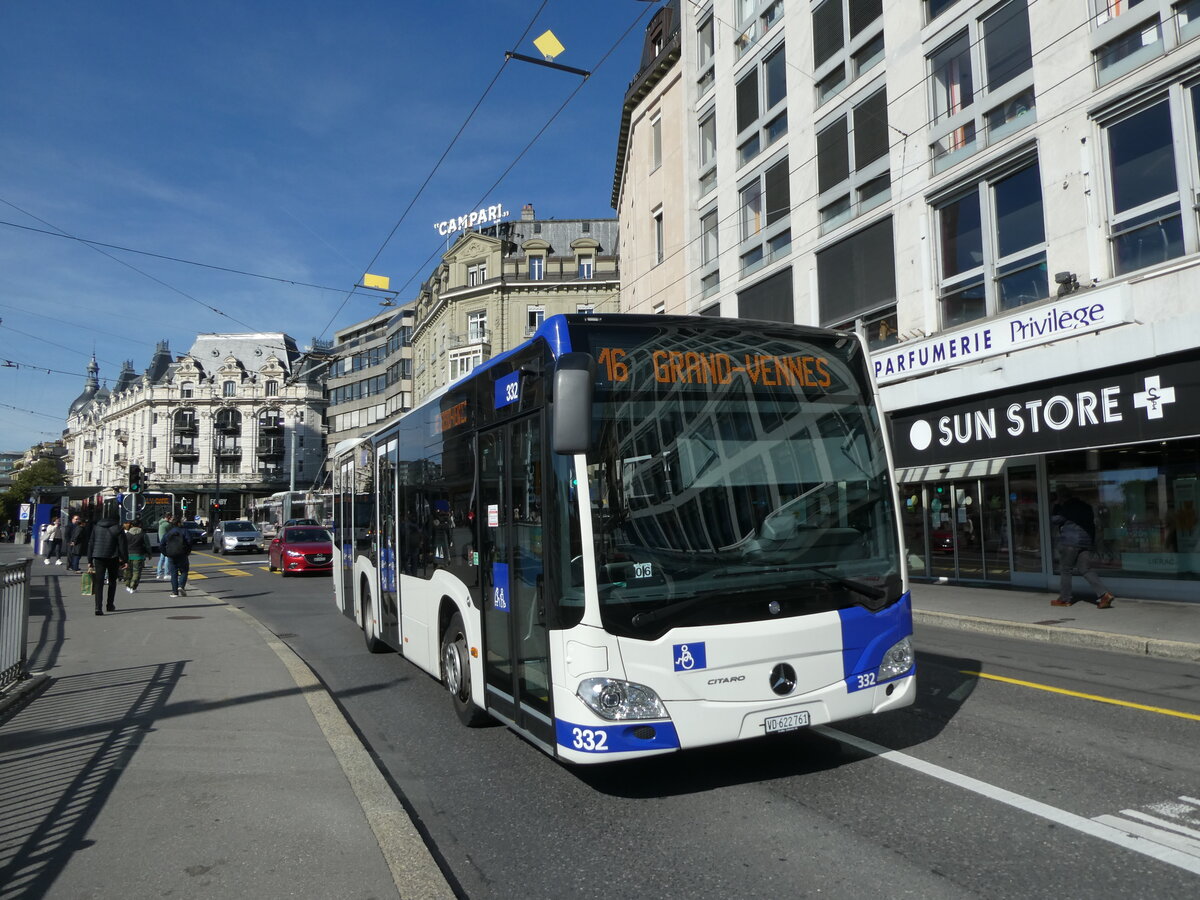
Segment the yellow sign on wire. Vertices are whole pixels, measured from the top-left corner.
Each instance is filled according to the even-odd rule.
[[[547,30],[541,35],[533,41],[534,45],[543,55],[548,60],[552,60],[558,55],[564,52],[565,48],[551,30]]]
[[[367,273],[363,275],[362,282],[363,287],[384,290],[389,290],[390,286],[390,278],[386,276],[375,275]]]

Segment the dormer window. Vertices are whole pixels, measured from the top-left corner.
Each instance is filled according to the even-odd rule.
[[[187,381],[181,383],[181,398],[186,399],[190,399],[194,397],[194,389],[195,387],[194,382]]]
[[[228,380],[223,383],[223,397],[232,397],[236,395],[236,382]]]
[[[277,396],[279,391],[279,382],[275,380],[270,380],[265,383],[265,396],[272,397]]]

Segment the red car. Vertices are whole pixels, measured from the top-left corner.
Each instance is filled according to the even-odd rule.
[[[333,567],[333,549],[331,534],[325,528],[309,526],[284,527],[270,543],[268,549],[269,571],[280,570],[283,576],[299,572],[310,572],[314,571],[331,572]]]

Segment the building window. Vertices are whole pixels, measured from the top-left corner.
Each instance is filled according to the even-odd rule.
[[[545,307],[540,306],[527,306],[526,334],[531,335],[539,328],[543,321],[545,316]]]
[[[591,315],[594,311],[594,305],[590,304],[577,304],[576,313],[583,315]]]
[[[795,317],[792,290],[792,271],[789,266],[737,294],[737,316],[741,318],[785,322],[795,322]]]
[[[1046,249],[1039,164],[1035,161],[974,184],[954,198],[937,205],[940,264],[939,294],[943,327],[952,327],[988,316],[996,315],[1049,297],[1046,267]]]
[[[786,98],[786,62],[784,45],[780,44],[742,79],[736,86],[736,118],[739,135],[738,154],[739,166],[748,162],[785,134],[787,130],[786,110],[784,106]]]
[[[181,385],[181,393],[180,395],[182,399],[190,399],[194,397],[194,382],[183,382]]]
[[[957,3],[960,0],[925,0],[927,12],[927,20],[931,21],[943,12]]]
[[[487,341],[487,310],[480,310],[469,313],[467,317],[468,327],[468,333],[467,338],[469,343],[479,343]]]
[[[594,257],[590,255],[581,255],[578,259],[578,278],[588,280],[592,279],[594,275]]]
[[[528,258],[528,275],[530,280],[543,280],[544,274],[545,259],[543,255],[533,255]]]
[[[869,351],[875,352],[898,343],[897,311],[895,305],[831,326],[840,330],[857,331],[861,328],[865,335]]]
[[[884,59],[882,0],[826,0],[813,8],[812,17],[814,72],[818,104],[830,99],[852,80],[870,70]]]
[[[233,381],[225,381],[223,384],[223,397],[232,397],[236,395],[236,383]]]
[[[487,261],[468,265],[467,272],[467,286],[473,286],[482,285],[487,279]]]
[[[1096,64],[1098,84],[1103,85],[1164,54],[1169,49],[1200,34],[1200,0],[1092,0],[1094,13],[1092,43]]]
[[[698,80],[698,93],[702,94],[715,83],[714,58],[715,51],[714,34],[714,21],[711,15],[697,28],[697,54],[699,75]]]
[[[838,242],[821,249],[816,253],[820,323],[824,326],[835,326],[896,304],[894,258],[893,222],[889,216]]]
[[[702,266],[708,266],[718,262],[719,252],[718,211],[713,208],[700,217],[701,255]]]
[[[1185,251],[1184,229],[1176,170],[1170,100],[1165,99],[1107,126],[1105,130],[1111,187],[1111,212],[1110,231],[1115,273],[1120,275],[1182,255]],[[1200,120],[1200,110],[1197,106],[1199,86],[1188,90],[1193,107],[1193,122]]]
[[[703,196],[716,185],[716,120],[715,113],[710,113],[699,122],[699,152],[700,196]]]
[[[889,143],[886,88],[880,88],[857,102],[849,105],[830,123],[817,132],[817,161],[819,200],[822,234],[871,209],[890,198]]]
[[[1009,1],[968,26],[929,55],[931,82],[932,152],[935,172],[943,170],[961,159],[1035,121],[1035,98],[1033,90],[1032,56],[1026,0]]]
[[[662,124],[661,117],[657,117],[651,121],[651,135],[652,149],[651,172],[655,171],[661,167],[662,163]]]
[[[739,252],[742,274],[746,275],[780,255],[790,244],[790,233],[787,228],[790,217],[790,185],[789,158],[784,156],[768,168],[756,174],[751,182],[743,186],[739,192],[741,232],[741,246]]]
[[[664,260],[665,247],[664,224],[663,212],[660,210],[654,214],[653,220],[655,243],[655,255],[656,265],[661,264]]]
[[[265,384],[264,390],[265,396],[270,397],[278,396],[279,390],[279,382],[275,380],[268,380]]]
[[[449,358],[449,381],[454,381],[468,374],[483,361],[481,347],[467,350],[451,351]]]

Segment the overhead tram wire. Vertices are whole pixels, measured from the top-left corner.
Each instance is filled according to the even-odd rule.
[[[344,287],[334,287],[236,269],[229,267],[192,260],[79,237],[61,232],[45,230],[0,219],[0,225],[19,229],[52,237],[74,241],[94,247],[101,247],[197,267],[300,287],[307,287],[325,291],[338,292],[344,291]],[[0,202],[5,202],[1,197]]]
[[[417,201],[431,181],[497,82],[510,60],[506,57],[450,141],[405,208],[385,239],[362,271],[369,272],[381,255]],[[319,338],[324,336],[358,289],[356,286],[347,292],[342,301],[320,333]],[[542,0],[541,4],[530,19],[517,43],[521,43],[532,29],[549,0]]]
[[[1090,102],[1093,98],[1089,95],[1057,111],[1048,118],[1039,120],[1039,124],[1044,125]],[[1058,81],[1042,89],[1038,95],[1043,97],[1068,81],[1091,68],[1090,61],[1087,65],[1068,73]],[[1033,53],[1035,57],[1043,53],[1079,29],[1086,26],[1090,20],[1091,16],[1079,25],[1075,25]],[[894,175],[894,181],[901,182],[909,174],[925,166],[929,160],[923,158],[907,166],[902,166]],[[718,224],[721,229],[737,226],[736,220],[740,215],[742,207],[738,207],[733,211],[719,220]],[[914,189],[895,198],[891,201],[893,208],[918,195],[924,189]],[[796,166],[789,165],[789,175],[795,175],[805,166],[814,162],[818,158],[814,155],[801,160]],[[704,239],[704,235],[698,235],[691,240],[682,244],[666,258],[671,258]],[[818,224],[795,234],[793,238],[793,244],[799,239],[806,238],[818,231],[822,225]],[[670,287],[704,269],[703,264],[684,273],[665,287]],[[793,211],[802,205],[818,199],[819,193],[803,198],[790,204],[789,211]],[[889,97],[888,106],[924,82],[923,78],[920,82],[902,92],[894,98]],[[889,152],[895,147],[902,144],[912,135],[907,135],[889,144]],[[637,284],[648,272],[626,285],[622,284],[622,288]],[[598,303],[597,307],[614,299],[617,295],[613,294]],[[931,119],[917,126],[914,132],[935,121]],[[811,76],[789,63],[789,67],[795,68],[811,80]],[[689,294],[684,301],[691,301],[698,294]],[[897,127],[892,129],[902,134]],[[803,248],[795,252],[803,252]],[[722,20],[722,24],[729,25]]]
[[[121,265],[126,267],[151,280],[163,287],[215,313],[232,321],[250,331],[256,331],[253,327],[181,290],[175,287],[92,244],[83,241],[85,246]],[[0,202],[37,221],[63,235],[75,239],[75,236],[1,197]]]
[[[576,96],[586,83],[587,79],[583,79],[568,96],[495,181],[480,197],[474,206],[479,206],[500,184],[553,123],[566,107]],[[625,40],[634,28],[649,11],[648,5],[632,22],[590,70],[593,75]],[[433,260],[439,253],[439,249],[435,249],[409,278],[400,289],[401,294],[414,279],[426,271]]]

